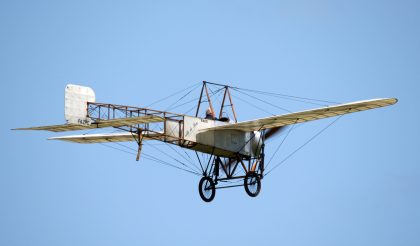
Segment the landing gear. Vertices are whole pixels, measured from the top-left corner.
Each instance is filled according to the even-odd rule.
[[[206,202],[210,202],[214,199],[216,191],[214,181],[209,177],[205,177],[202,177],[199,183],[199,193],[202,200]]]
[[[260,175],[256,172],[248,172],[245,176],[241,176],[228,179],[244,178],[243,179],[243,184],[234,185],[216,186],[215,180],[208,176],[202,177],[199,183],[199,194],[202,200],[206,202],[211,202],[215,197],[216,189],[220,189],[233,187],[240,186],[244,186],[246,193],[251,197],[257,197],[261,190],[261,179]],[[228,180],[224,178],[222,179],[216,179],[219,181],[224,181]]]
[[[247,194],[251,197],[256,197],[259,193],[261,189],[261,180],[258,174],[254,172],[248,172],[244,179],[244,187]]]
[[[258,152],[248,156],[242,155],[238,152],[236,156],[226,157],[211,154],[210,158],[208,158],[207,165],[202,165],[203,163],[197,155],[203,175],[199,183],[199,194],[203,201],[210,202],[215,198],[216,189],[220,189],[243,186],[246,192],[250,197],[254,197],[258,196],[261,190],[261,181],[264,176],[264,139],[262,136],[262,141],[261,148],[258,149]]]

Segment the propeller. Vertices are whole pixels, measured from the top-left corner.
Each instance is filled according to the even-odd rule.
[[[265,140],[267,140],[272,137],[279,134],[279,133],[283,132],[286,128],[285,126],[279,126],[281,127],[277,127],[271,128],[265,131]]]

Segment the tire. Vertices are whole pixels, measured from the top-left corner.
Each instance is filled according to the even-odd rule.
[[[251,172],[247,173],[244,179],[244,187],[247,194],[251,197],[256,197],[260,193],[261,187],[261,180],[258,174],[254,172]]]
[[[209,177],[202,177],[199,183],[199,193],[202,200],[206,202],[210,202],[214,199],[216,191],[214,181]]]

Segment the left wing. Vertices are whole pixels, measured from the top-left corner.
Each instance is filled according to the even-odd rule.
[[[118,142],[139,141],[137,134],[133,134],[129,132],[125,132],[121,133],[113,133],[95,134],[73,135],[69,136],[53,137],[47,140],[60,140],[69,142],[80,143],[97,143]],[[148,132],[144,132],[142,136],[142,140],[160,140],[164,137],[162,133]]]
[[[117,127],[148,123],[157,122],[163,122],[164,120],[162,117],[154,115],[147,115],[143,116],[126,118],[120,118],[107,120],[103,120],[97,121],[87,125],[80,124],[68,124],[56,125],[44,126],[24,128],[17,128],[11,130],[45,130],[55,132],[60,132],[76,130],[82,130],[99,128],[112,127]]]
[[[203,129],[203,131],[220,130],[232,130],[251,131],[255,131],[272,128],[315,120],[331,117],[377,108],[393,105],[398,101],[396,98],[387,98],[383,99],[377,99],[367,100],[331,106],[288,114],[273,116],[265,118],[242,122]]]

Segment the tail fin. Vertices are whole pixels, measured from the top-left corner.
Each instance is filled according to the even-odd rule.
[[[89,87],[82,86],[70,84],[68,84],[65,89],[65,119],[68,124],[76,124],[89,125],[91,122],[91,120],[88,116],[88,109],[87,102],[95,102],[95,94],[93,90]]]

